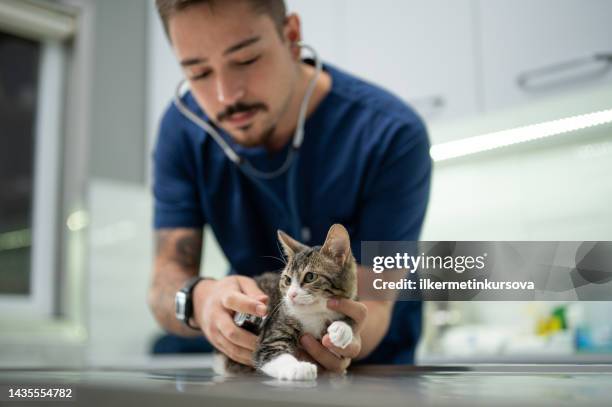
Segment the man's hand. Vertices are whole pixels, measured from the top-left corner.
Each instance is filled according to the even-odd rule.
[[[318,341],[310,335],[306,334],[300,340],[301,345],[313,360],[318,363],[327,370],[338,373],[343,373],[350,364],[351,360],[359,355],[361,351],[361,331],[366,321],[368,309],[365,305],[359,302],[346,299],[332,299],[328,301],[328,308],[341,313],[352,319],[355,323],[351,342],[344,348],[335,346],[332,342],[329,334],[324,335],[321,342]]]
[[[233,318],[235,312],[246,313],[263,317],[267,310],[266,303],[268,298],[259,288],[252,278],[241,276],[229,276],[219,280],[204,280],[197,284],[194,290],[194,319],[212,345],[231,359],[246,365],[253,365],[252,357],[256,346],[257,336],[235,325]]]

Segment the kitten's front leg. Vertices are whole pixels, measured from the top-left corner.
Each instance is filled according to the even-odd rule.
[[[299,361],[295,356],[297,349],[297,338],[299,338],[300,332],[297,325],[285,324],[280,327],[276,326],[263,333],[261,341],[255,353],[255,363],[258,369],[264,373],[279,380],[314,380],[317,376],[317,366],[312,363]]]
[[[312,363],[299,361],[292,355],[288,353],[284,353],[275,357],[261,366],[261,371],[270,376],[280,380],[314,380],[317,376],[317,366]]]
[[[327,330],[330,340],[334,346],[339,348],[344,349],[352,342],[353,338],[353,331],[351,327],[347,322],[341,320],[339,321],[335,321],[331,324],[329,326]]]

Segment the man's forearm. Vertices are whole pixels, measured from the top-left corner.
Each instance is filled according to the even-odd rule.
[[[357,359],[361,359],[367,357],[380,343],[388,331],[390,323],[391,311],[394,303],[390,301],[361,301],[368,309],[368,315],[362,330],[361,333],[361,350]]]
[[[368,314],[365,323],[361,332],[361,350],[357,359],[362,359],[369,355],[380,343],[388,331],[390,323],[392,310],[394,305],[395,295],[385,295],[371,290],[373,279],[377,276],[368,268],[358,264],[358,280],[359,296],[363,298],[372,298],[376,295],[377,300],[360,300],[368,309]]]
[[[177,265],[170,263],[163,266],[164,268],[163,272],[157,273],[153,281],[149,291],[148,302],[153,314],[155,318],[162,328],[171,333],[182,336],[202,336],[201,332],[190,328],[180,321],[175,318],[175,295],[191,277],[188,275]]]
[[[148,303],[155,318],[166,331],[183,336],[196,336],[203,334],[186,326],[175,318],[175,295],[186,283],[189,279],[199,274],[201,249],[202,245],[202,231],[197,229],[178,228],[174,229],[161,229],[155,232],[156,242],[156,254],[152,282],[148,297]]]

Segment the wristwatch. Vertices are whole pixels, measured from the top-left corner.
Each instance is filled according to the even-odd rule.
[[[190,279],[175,295],[175,314],[177,319],[189,327],[195,330],[200,330],[200,328],[191,324],[190,320],[194,315],[192,295],[195,285],[206,278],[205,277],[197,276]]]

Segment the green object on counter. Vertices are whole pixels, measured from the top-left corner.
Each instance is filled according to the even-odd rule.
[[[553,318],[557,319],[560,325],[560,329],[563,330],[567,330],[568,327],[566,315],[566,308],[565,306],[561,306],[554,309],[552,314]]]

